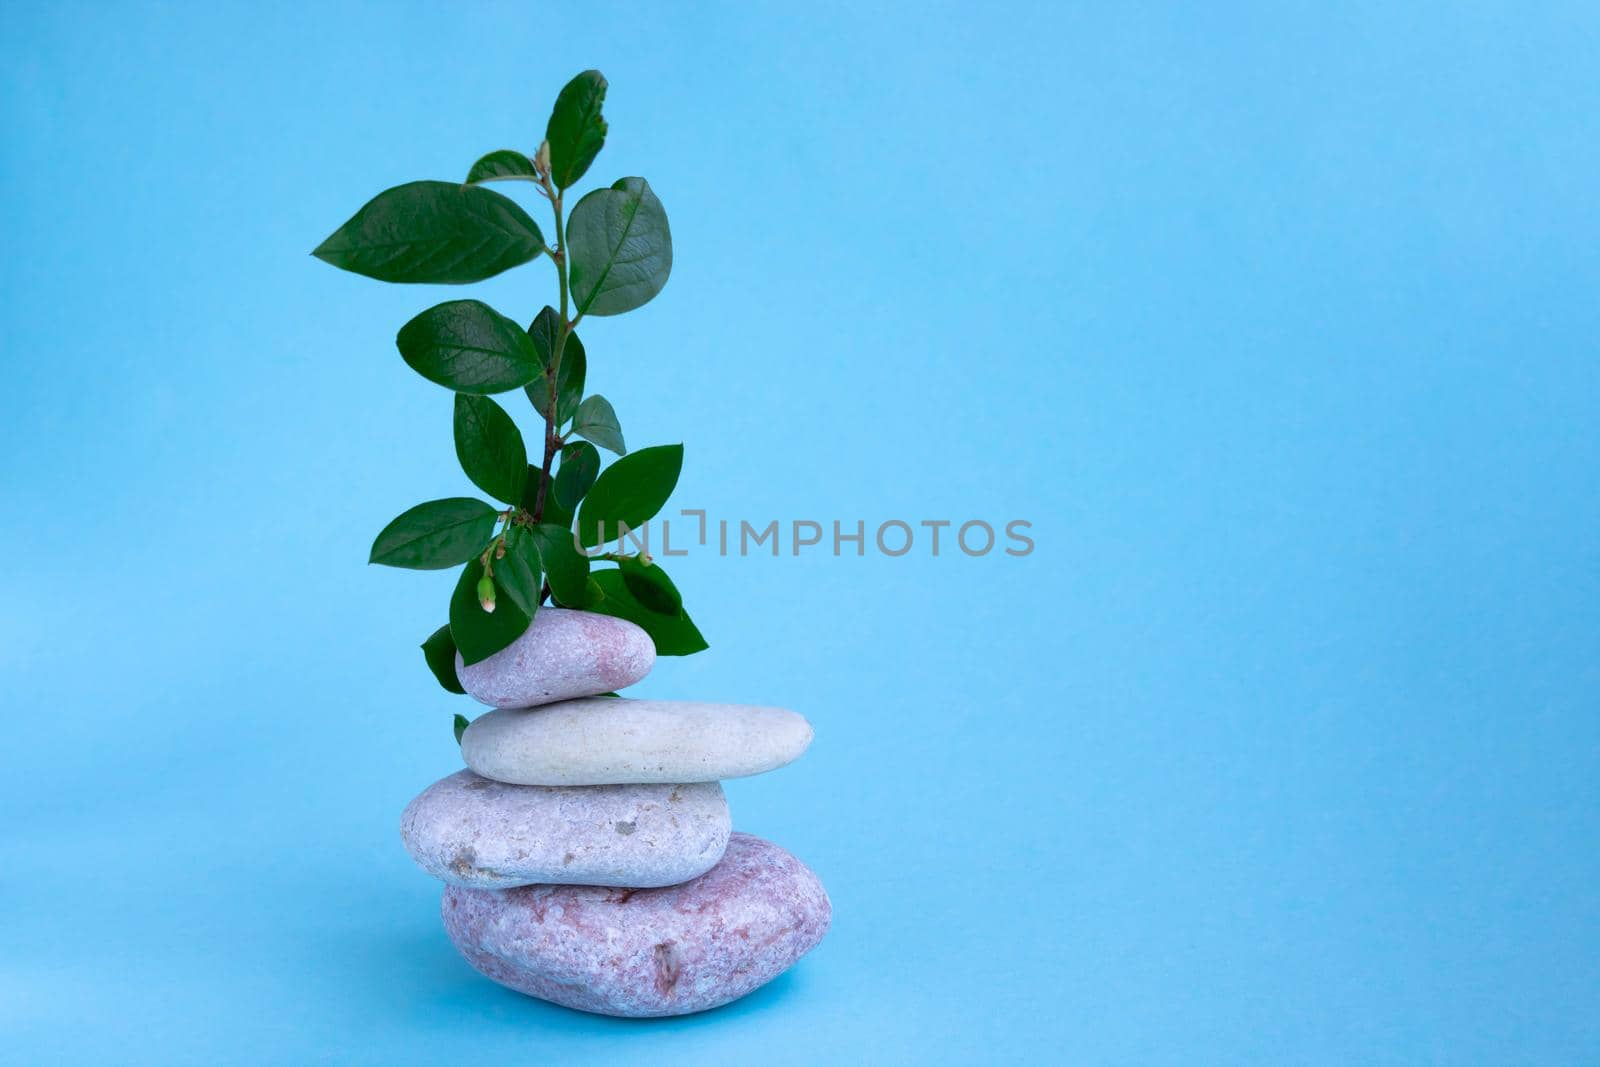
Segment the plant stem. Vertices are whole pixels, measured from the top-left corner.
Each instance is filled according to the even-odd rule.
[[[563,193],[552,186],[548,174],[541,174],[541,184],[552,204],[556,245],[551,255],[557,271],[559,290],[559,324],[549,371],[549,393],[545,412],[545,447],[532,516],[533,524],[541,523],[550,488],[552,462],[562,443],[559,433],[560,373],[565,345],[574,325],[569,320],[569,289],[568,266],[565,250],[565,225],[563,213]],[[546,582],[538,595],[541,605],[552,594]]]
[[[551,189],[547,176],[542,182],[550,193],[553,207],[556,244],[552,257],[557,270],[560,293],[560,322],[549,375],[550,388],[545,417],[545,449],[533,514],[536,523],[542,520],[543,511],[549,490],[551,465],[561,443],[557,433],[557,419],[559,403],[559,373],[566,340],[571,330],[571,324],[568,320],[569,300],[569,288],[565,250],[563,208],[563,195]]]

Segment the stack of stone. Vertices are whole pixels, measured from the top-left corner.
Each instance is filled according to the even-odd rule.
[[[401,818],[404,845],[421,868],[446,883],[441,910],[449,937],[474,968],[503,985],[571,1008],[628,1017],[675,1015],[713,1008],[747,994],[780,974],[819,942],[830,924],[831,905],[815,874],[783,849],[758,837],[734,832],[720,780],[771,771],[801,756],[813,734],[803,717],[779,708],[602,697],[641,680],[655,662],[654,646],[642,629],[624,619],[546,607],[520,639],[470,668],[456,660],[460,683],[474,698],[497,709],[473,721],[460,740],[466,768],[437,782],[412,801]]]

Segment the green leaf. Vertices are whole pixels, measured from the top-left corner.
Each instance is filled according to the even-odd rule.
[[[626,454],[626,449],[619,421],[610,402],[597,394],[584,399],[575,412],[572,433],[585,438],[620,455]]]
[[[573,78],[560,92],[547,126],[546,139],[549,144],[551,178],[561,190],[569,187],[582,177],[603,145],[607,129],[601,110],[608,83],[598,70],[587,70]]]
[[[455,666],[456,647],[447,625],[439,628],[422,643],[421,647],[427,664],[439,683],[445,690],[457,694],[466,693],[458,679]]]
[[[392,188],[376,196],[312,252],[315,256],[337,267],[388,282],[431,283],[474,283],[533,259],[546,250],[540,227],[518,204],[500,194],[477,186],[435,181],[418,181]]]
[[[584,604],[590,565],[589,558],[576,547],[569,527],[546,523],[533,528],[532,536],[555,600],[565,606],[580,607]]]
[[[586,352],[575,331],[568,335],[557,377],[558,403],[557,426],[562,425],[574,416],[582,396],[586,375]]]
[[[530,531],[519,527],[507,541],[505,555],[493,562],[494,577],[521,610],[531,617],[537,612],[542,585],[542,578],[538,550]]]
[[[671,616],[681,614],[683,607],[681,595],[659,564],[645,561],[634,555],[619,560],[619,569],[628,592],[642,605],[652,611]]]
[[[575,514],[575,509],[566,506],[561,502],[553,491],[548,491],[546,497],[544,509],[540,517],[542,522],[559,526],[571,530]]]
[[[480,552],[492,537],[499,513],[491,504],[472,498],[446,498],[417,505],[398,516],[383,529],[373,543],[368,562],[413,569],[442,569],[461,564]]]
[[[541,356],[542,372],[541,377],[524,388],[534,408],[542,417],[549,411],[550,377],[559,330],[559,315],[553,308],[546,306],[530,326],[528,332]],[[568,333],[557,378],[558,399],[557,426],[564,424],[573,414],[581,397],[586,373],[586,353],[576,331]]]
[[[457,456],[464,471],[472,482],[485,492],[509,504],[515,504],[520,500],[528,464],[526,448],[521,433],[508,413],[489,397],[458,393],[455,397],[453,430]]]
[[[704,638],[686,612],[668,615],[652,611],[637,601],[626,587],[622,573],[618,570],[610,569],[595,572],[590,576],[585,604],[586,609],[635,622],[651,637],[659,656],[677,656],[693,654],[708,647]]]
[[[643,178],[624,178],[608,189],[596,190],[583,197],[572,211],[566,235],[571,290],[579,315],[615,315],[640,307],[654,297],[667,282],[672,262],[671,238],[664,209]]]
[[[636,529],[659,511],[674,490],[681,468],[684,447],[680,445],[647,447],[620,459],[602,472],[583,501],[579,513],[579,527],[583,545],[591,547],[601,544],[607,536],[616,537],[619,522]]]
[[[518,607],[499,581],[493,583],[497,593],[494,612],[485,612],[480,604],[477,590],[478,582],[483,576],[483,568],[479,559],[472,559],[463,569],[450,601],[450,632],[466,665],[477,663],[506,647],[526,630],[532,618]]]
[[[532,162],[526,155],[514,150],[505,149],[488,153],[475,162],[470,170],[466,180],[468,184],[497,180],[510,180],[521,179],[537,181],[537,174]]]
[[[569,513],[577,508],[582,499],[591,489],[599,472],[601,461],[598,451],[593,445],[586,442],[576,442],[563,447],[561,455],[561,463],[553,483],[554,492],[560,503]]]
[[[413,318],[399,332],[396,343],[406,363],[428,380],[462,393],[493,394],[522,386],[538,377],[542,370],[540,356],[527,332],[516,323],[476,300],[459,300],[436,305]]]
[[[558,311],[547,305],[538,314],[528,328],[527,332],[539,356],[541,367],[539,376],[524,386],[524,391],[535,411],[543,418],[549,410],[553,351],[559,326]]]
[[[470,725],[470,721],[464,715],[456,714],[454,718],[453,726],[455,739],[459,745],[466,728]]]

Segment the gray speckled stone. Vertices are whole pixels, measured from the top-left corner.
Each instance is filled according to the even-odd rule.
[[[559,608],[541,608],[524,634],[500,652],[468,667],[457,653],[457,674],[463,688],[479,702],[498,708],[520,708],[615,691],[638,682],[648,674],[655,661],[655,646],[644,630],[632,622],[610,616]]]
[[[408,805],[401,819],[402,840],[415,861],[430,874],[454,886],[505,888],[552,882],[606,886],[649,887],[673,885],[701,875],[721,859],[732,827],[724,793],[717,783],[549,788],[503,784],[464,770],[436,782]]]
[[[479,717],[466,729],[460,746],[464,762],[479,774],[503,782],[533,785],[587,785],[625,783],[702,782],[753,775],[784,766],[804,753],[813,736],[808,722],[795,712],[773,707],[593,697],[536,708],[495,711]]]
[[[815,875],[794,857],[771,842],[735,832],[720,863],[705,875],[679,886],[639,890],[609,890],[570,886],[538,886],[502,891],[446,887],[441,911],[450,939],[474,967],[494,981],[530,995],[583,1011],[630,1017],[678,1015],[717,1007],[751,992],[783,972],[821,940],[831,921],[831,904]]]

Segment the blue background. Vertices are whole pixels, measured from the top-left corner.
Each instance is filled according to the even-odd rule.
[[[4,370],[0,590],[0,1036],[4,1063],[611,1062],[1570,1064],[1600,1062],[1600,148],[1600,12],[1585,4],[1359,5],[374,5],[13,5],[3,35]],[[482,150],[536,146],[558,86],[591,64],[609,76],[611,137],[591,176],[647,175],[669,209],[677,251],[671,283],[648,309],[587,327],[591,385],[613,399],[631,443],[687,442],[677,504],[737,518],[1031,520],[1034,555],[725,559],[702,551],[672,568],[713,650],[657,666],[639,694],[784,704],[811,717],[817,743],[794,767],[728,787],[739,827],[776,839],[820,872],[837,909],[833,932],[791,975],[729,1010],[648,1025],[572,1014],[499,989],[468,970],[441,933],[435,884],[408,863],[395,828],[408,797],[456,765],[449,698],[427,676],[414,646],[441,621],[451,577],[363,566],[375,530],[413,501],[469,490],[452,457],[449,395],[406,370],[391,346],[401,322],[458,289],[384,286],[316,263],[307,251],[378,189],[419,177],[458,178]],[[549,298],[548,267],[496,278],[472,292],[523,318]]]

